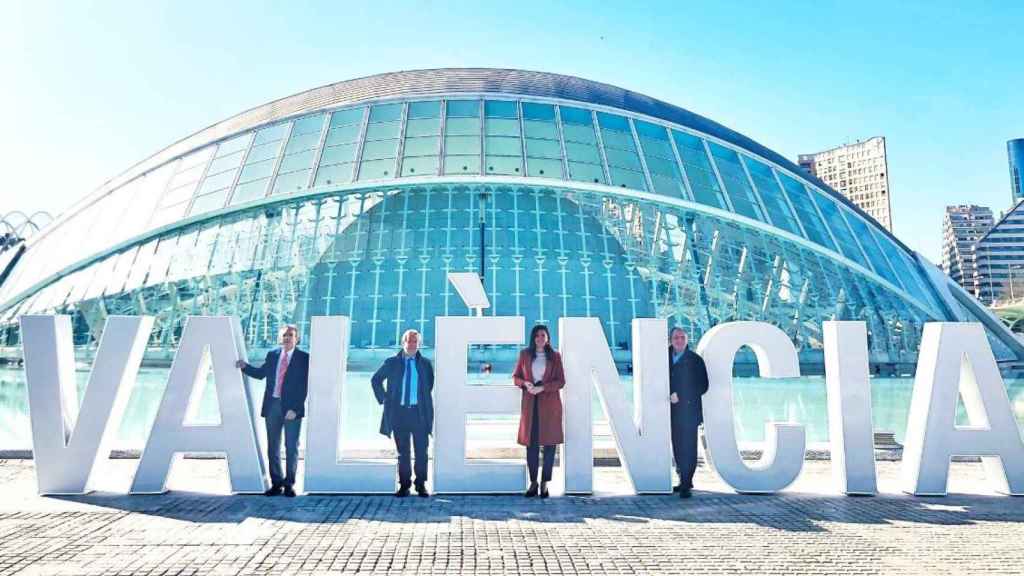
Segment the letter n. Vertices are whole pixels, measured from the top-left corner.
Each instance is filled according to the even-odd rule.
[[[609,420],[619,456],[627,473],[627,478],[637,493],[667,493],[671,491],[671,451],[667,346],[666,342],[667,324],[663,319],[633,319],[632,326],[634,376],[633,410],[632,414],[599,320],[595,318],[563,318],[558,321],[566,383],[564,394],[566,399],[565,492],[570,493],[592,493],[593,468],[591,394],[595,386]]]

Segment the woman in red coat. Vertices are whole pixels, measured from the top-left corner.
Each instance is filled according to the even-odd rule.
[[[523,390],[518,443],[527,447],[527,460],[530,477],[530,485],[524,496],[548,498],[547,484],[551,479],[556,446],[564,441],[562,422],[563,411],[560,393],[565,384],[561,356],[550,346],[550,336],[546,325],[535,325],[531,332],[530,346],[520,352],[513,376],[515,384]],[[540,487],[537,482],[540,451],[543,446],[543,471]]]

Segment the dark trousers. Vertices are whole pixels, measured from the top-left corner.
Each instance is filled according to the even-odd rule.
[[[539,406],[539,398],[535,395],[533,399],[533,416],[531,426],[530,443],[527,448],[526,454],[530,480],[531,484],[537,482],[540,455],[539,434],[539,424],[540,416],[538,408]],[[555,454],[556,446],[552,445],[545,445],[543,448],[543,463],[542,482],[548,482],[551,480]]]
[[[427,458],[429,439],[429,432],[422,423],[417,407],[398,407],[396,421],[393,426],[393,436],[398,454],[398,473],[400,486],[407,487],[411,485],[412,472],[411,459],[411,446],[415,453],[415,480],[417,485],[423,485],[427,480]]]
[[[265,420],[267,436],[268,462],[272,485],[276,487],[281,486],[293,486],[295,481],[297,466],[301,419],[285,420],[280,398],[273,398],[268,408],[268,414]],[[286,472],[282,474],[280,455],[282,430],[285,437]]]
[[[695,414],[686,414],[682,409],[671,408],[671,417],[672,447],[677,472],[683,489],[692,489],[693,479],[697,465],[698,419]]]

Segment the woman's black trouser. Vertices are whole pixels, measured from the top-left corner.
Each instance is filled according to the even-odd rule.
[[[538,395],[534,395],[533,400],[533,416],[531,425],[530,442],[527,448],[527,461],[530,479],[531,483],[536,483],[537,481],[541,447],[539,443],[539,422],[540,418],[539,409],[539,399]],[[542,481],[547,482],[551,481],[556,447],[555,445],[545,445],[543,448],[543,464]]]

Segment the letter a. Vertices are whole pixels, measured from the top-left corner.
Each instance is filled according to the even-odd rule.
[[[262,492],[266,488],[265,467],[261,452],[258,447],[251,401],[241,373],[234,365],[236,359],[245,358],[244,339],[236,317],[207,317],[189,316],[186,322],[179,347],[171,367],[168,384],[138,467],[131,490],[132,494],[163,493],[166,489],[166,479],[175,457],[184,452],[226,453],[232,491],[236,493]],[[185,424],[186,413],[196,392],[196,384],[206,376],[210,362],[212,364],[221,420],[217,426]]]
[[[1011,495],[1024,495],[1024,444],[1011,409],[1007,393],[982,325],[975,323],[925,323],[908,421],[903,458],[904,491],[916,495],[946,495],[950,456],[981,456],[987,477],[999,492]],[[958,390],[962,397],[970,425],[961,427],[954,425]]]

